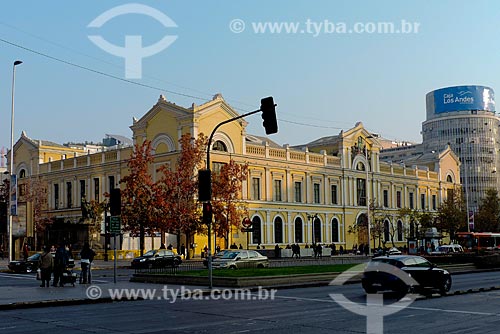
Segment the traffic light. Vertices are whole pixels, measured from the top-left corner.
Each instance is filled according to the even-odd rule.
[[[111,216],[119,216],[121,213],[121,193],[120,188],[112,188],[110,192],[110,202],[109,200],[110,206],[110,210]]]
[[[274,102],[273,97],[267,97],[262,99],[261,100],[261,105],[260,110],[262,111],[263,125],[266,131],[267,135],[276,133],[278,132],[278,128],[276,116],[275,106]]]
[[[210,201],[211,199],[211,172],[208,168],[204,170],[199,170],[198,173],[198,201],[203,202]]]
[[[208,224],[212,222],[212,217],[213,213],[212,210],[212,206],[210,202],[205,202],[207,203],[203,203],[203,223]]]

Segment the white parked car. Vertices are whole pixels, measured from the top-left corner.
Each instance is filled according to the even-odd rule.
[[[450,245],[442,245],[437,247],[436,250],[431,252],[430,254],[433,255],[439,255],[454,254],[463,253],[464,251],[461,245],[456,244],[452,244]]]

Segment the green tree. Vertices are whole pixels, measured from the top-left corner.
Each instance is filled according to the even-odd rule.
[[[449,233],[449,235],[453,238],[454,233],[461,230],[466,230],[467,217],[464,198],[463,194],[459,188],[455,188],[449,192],[446,199],[438,209],[437,220],[437,227],[440,231]]]
[[[500,200],[498,196],[498,191],[495,189],[488,189],[486,192],[486,198],[483,199],[478,211],[475,216],[475,230],[483,232],[498,232],[500,229]]]

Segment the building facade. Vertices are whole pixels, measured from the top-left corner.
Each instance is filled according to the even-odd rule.
[[[381,145],[376,137],[365,129],[362,123],[357,123],[352,129],[297,147],[281,146],[266,138],[246,133],[247,120],[240,119],[224,125],[214,134],[211,156],[211,169],[215,170],[232,159],[237,163],[248,164],[248,176],[242,186],[242,197],[248,206],[249,217],[253,223],[253,232],[231,231],[229,243],[255,248],[259,245],[268,248],[296,243],[304,247],[313,243],[332,244],[348,249],[368,242],[368,221],[375,219],[375,211],[370,212],[370,207],[384,217],[384,223],[395,227],[394,240],[400,246],[406,244],[410,229],[408,222],[399,213],[400,209],[405,208],[434,212],[445,199],[449,190],[459,186],[460,175],[458,159],[448,146],[410,166],[380,161]],[[47,212],[56,223],[48,229],[51,234],[81,243],[88,235],[80,208],[82,197],[99,201],[114,187],[120,187],[119,180],[128,173],[127,162],[133,150],[129,147],[90,154],[78,152],[62,155],[50,161],[30,158],[30,143],[21,138],[16,145],[14,158],[16,173],[25,165],[25,176],[35,176],[47,182]],[[131,127],[134,143],[141,144],[145,139],[152,142],[155,163],[149,169],[154,181],[159,166],[167,164],[174,165],[180,150],[178,141],[184,133],[209,135],[218,123],[239,115],[218,93],[210,102],[185,108],[169,102],[162,95],[155,105],[139,119],[135,119]],[[124,249],[138,249],[137,238],[125,234],[120,237],[120,247]],[[207,243],[207,236],[197,235],[191,240],[180,239],[182,243],[197,244],[196,255]],[[378,246],[379,242],[372,237],[371,246]],[[30,226],[28,214],[25,225]]]

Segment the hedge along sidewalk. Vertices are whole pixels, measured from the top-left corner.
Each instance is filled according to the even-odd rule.
[[[341,273],[356,265],[354,264],[345,264],[341,265],[305,266],[270,268],[248,269],[238,269],[236,270],[224,269],[213,270],[213,285],[220,287],[229,287],[233,288],[265,286],[266,287],[280,286],[309,285],[324,285],[330,282]],[[132,282],[196,285],[208,284],[208,269],[179,272],[175,274],[164,274],[160,272],[138,272],[134,274],[130,280]]]

